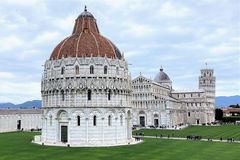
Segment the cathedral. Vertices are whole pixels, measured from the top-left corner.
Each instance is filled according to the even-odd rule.
[[[199,78],[199,89],[190,91],[180,91],[172,89],[172,82],[167,74],[161,68],[154,79],[149,79],[141,75],[131,80],[128,69],[128,64],[123,55],[115,45],[108,39],[100,34],[95,18],[86,8],[76,19],[72,34],[64,39],[55,47],[48,60],[45,62],[43,75],[41,83],[42,107],[43,112],[42,119],[42,136],[35,136],[35,142],[43,145],[70,146],[110,146],[130,144],[134,143],[132,136],[132,126],[138,127],[171,128],[184,124],[203,124],[214,122],[214,116],[215,80],[212,69],[202,69]]]
[[[155,76],[154,80],[149,79],[141,75],[136,78],[132,80],[132,102],[133,118],[132,122],[134,126],[143,127],[166,128],[176,128],[184,124],[194,125],[203,124],[207,124],[215,121],[215,78],[213,74],[213,69],[202,69],[199,78],[199,88],[195,90],[188,90],[180,91],[172,89],[172,82],[167,74],[161,68],[159,72]]]

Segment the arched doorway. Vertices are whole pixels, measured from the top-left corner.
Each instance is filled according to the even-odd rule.
[[[58,117],[57,115],[58,119],[57,117],[59,124],[59,132],[58,130],[59,136],[59,141],[65,143],[69,142],[68,141],[68,113],[66,111],[62,110],[58,112]]]
[[[21,120],[17,120],[17,130],[21,130]]]
[[[144,111],[140,111],[139,114],[139,123],[140,127],[145,127],[146,125],[146,116]]]
[[[127,113],[127,138],[128,140],[132,138],[132,133],[131,120],[131,114],[130,109]]]
[[[154,125],[156,128],[159,127],[159,118],[158,114],[154,114]]]

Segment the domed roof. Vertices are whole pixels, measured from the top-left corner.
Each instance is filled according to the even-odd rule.
[[[50,60],[55,60],[60,59],[63,57],[96,57],[101,56],[99,57],[117,58],[121,60],[122,56],[118,48],[109,40],[100,34],[96,21],[94,17],[91,13],[87,11],[86,6],[85,9],[83,13],[81,13],[75,21],[74,29],[73,30],[72,35],[71,35],[60,42],[54,49],[50,57]]]
[[[163,81],[170,81],[170,79],[168,75],[164,72],[163,73],[163,68],[161,68],[159,73],[155,76],[154,81],[158,83],[161,83]]]

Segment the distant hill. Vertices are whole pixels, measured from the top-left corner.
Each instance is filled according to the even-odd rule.
[[[7,103],[0,103],[0,108],[31,108],[35,107],[36,108],[40,108],[41,106],[41,100],[33,100],[31,101],[27,101],[23,103],[19,104]]]
[[[219,96],[215,98],[216,107],[218,108],[221,107],[228,107],[229,105],[233,105],[240,104],[240,96],[238,95],[234,96]]]
[[[16,105],[12,103],[7,102],[9,103],[0,103],[0,108],[11,108]]]
[[[230,105],[240,104],[240,96],[236,95],[237,96],[220,96],[215,98],[216,104],[216,106],[217,108],[222,107],[228,107]],[[41,100],[31,100],[33,101],[29,101],[19,104],[14,104],[9,102],[7,103],[0,103],[0,108],[31,108],[35,107],[36,108],[40,108],[42,103],[41,104]]]

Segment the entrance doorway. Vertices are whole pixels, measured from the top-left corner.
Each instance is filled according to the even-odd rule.
[[[157,128],[159,126],[159,122],[158,119],[154,119],[154,126]]]
[[[197,124],[201,124],[200,123],[199,119],[195,120],[197,121]]]
[[[68,140],[68,126],[61,126],[61,142],[66,143]]]
[[[17,130],[21,130],[21,120],[17,120]]]
[[[140,126],[143,127],[145,127],[145,117],[144,116],[140,116],[139,118],[140,122]]]

